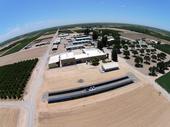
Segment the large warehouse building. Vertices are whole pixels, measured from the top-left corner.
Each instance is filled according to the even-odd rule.
[[[62,64],[59,66],[63,66],[72,65],[77,63],[81,63],[92,60],[93,58],[104,59],[107,57],[106,53],[105,53],[102,51],[98,49],[94,48],[89,48],[91,49],[82,49],[82,52],[79,54],[74,54],[74,52],[67,52],[63,53],[53,56],[50,57],[49,62],[48,64],[49,68],[58,67],[59,63]]]

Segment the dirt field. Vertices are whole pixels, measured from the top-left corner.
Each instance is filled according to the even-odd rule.
[[[0,127],[17,127],[17,125],[19,114],[19,110],[15,109],[13,109],[1,108],[0,111]]]
[[[142,74],[129,66],[123,58],[119,58],[120,71],[114,71],[107,73],[101,73],[98,67],[94,67],[84,64],[76,66],[71,66],[63,68],[57,69],[48,70],[45,75],[45,82],[44,86],[41,91],[41,95],[39,98],[37,107],[38,111],[37,110],[38,115],[37,122],[38,127],[69,127],[87,127],[91,126],[102,127],[104,126],[109,127],[170,127],[170,120],[169,116],[170,112],[170,103],[157,91],[150,85],[148,79]],[[81,78],[85,81],[83,85],[91,83],[99,82],[128,73],[129,71],[133,73],[138,79],[135,83],[118,89],[88,97],[65,102],[58,103],[52,104],[47,104],[47,102],[42,102],[42,93],[49,90],[54,90],[74,87],[81,85],[77,81]]]
[[[25,50],[27,51],[22,51],[11,54],[6,56],[0,57],[0,66],[8,64],[10,64],[20,61],[28,59],[37,58],[41,57],[45,52],[47,50],[47,46],[44,47],[31,49]]]
[[[90,65],[86,65],[84,62],[84,64],[80,64],[66,67],[61,68],[51,69],[47,70],[45,76],[44,90],[47,91],[61,90],[66,89],[83,86],[84,85],[88,85],[94,83],[96,83],[109,80],[123,76],[127,73],[122,70],[112,71],[111,72],[103,73],[100,72],[100,66],[96,67]],[[77,82],[81,79],[83,80],[83,83],[81,83]]]
[[[154,90],[151,86],[147,85],[143,87],[140,87],[132,91],[113,98],[84,106],[71,110],[56,110],[50,113],[45,113],[47,112],[40,113],[39,119],[39,123],[40,123],[38,127],[47,127],[45,126],[52,127],[65,127],[80,127],[78,126],[85,127],[93,126],[100,127],[104,127],[102,126],[109,127],[169,127],[170,125],[170,116],[169,118],[170,110],[170,106],[168,102]]]
[[[136,39],[140,39],[144,38],[154,40],[159,40],[164,43],[167,44],[169,44],[170,42],[165,40],[161,39],[148,35],[140,33],[134,32],[129,31],[131,32],[129,32],[125,31],[127,32],[123,32],[122,31],[121,36],[129,38],[136,40]]]
[[[51,34],[47,35],[43,35],[36,39],[36,40],[40,40],[48,38],[53,38],[54,34]]]

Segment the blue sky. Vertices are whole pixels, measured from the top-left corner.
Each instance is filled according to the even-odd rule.
[[[0,41],[4,40],[17,35],[31,31],[43,28],[66,24],[80,23],[89,22],[116,22],[138,24],[157,27],[165,29],[170,30],[170,0],[0,0]]]

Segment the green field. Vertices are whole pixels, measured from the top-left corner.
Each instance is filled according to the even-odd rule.
[[[4,54],[3,55],[3,56],[14,53],[20,50],[30,43],[34,40],[38,38],[43,34],[40,33],[34,36],[30,37],[29,37],[20,41],[16,42],[17,45],[15,47],[11,48]]]
[[[170,72],[166,74],[157,79],[156,80],[157,83],[162,87],[169,93],[170,93]]]
[[[12,64],[3,66],[0,67],[0,98],[3,99],[21,99],[23,96],[24,90],[27,83],[29,79],[34,68],[38,61],[38,59],[34,59],[32,60],[28,60]]]
[[[6,47],[1,49],[0,52],[1,53],[6,51],[10,49],[15,46],[16,46],[17,43],[12,43],[14,44],[11,44]]]
[[[170,45],[168,44],[159,44],[161,45],[157,45],[154,47],[166,53],[170,54]]]

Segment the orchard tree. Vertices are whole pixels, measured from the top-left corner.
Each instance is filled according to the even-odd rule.
[[[128,50],[124,50],[123,54],[124,54],[126,59],[130,59],[130,58],[129,55],[130,57],[130,52]]]
[[[132,50],[132,52],[134,55],[135,58],[138,53],[138,51],[136,50]]]
[[[164,62],[162,61],[158,63],[157,62],[157,66],[158,72],[164,74],[166,69],[166,66]]]
[[[151,61],[150,56],[146,56],[144,57],[145,63],[150,64],[150,59]]]
[[[143,67],[142,62],[143,64],[143,58],[139,56],[137,56],[134,61],[135,61],[136,64],[134,65],[137,67]]]
[[[153,76],[157,76],[156,71],[157,73],[157,69],[154,65],[153,67],[150,67],[149,70],[149,75]]]
[[[123,49],[128,50],[128,46],[126,44],[125,46],[124,44]]]

